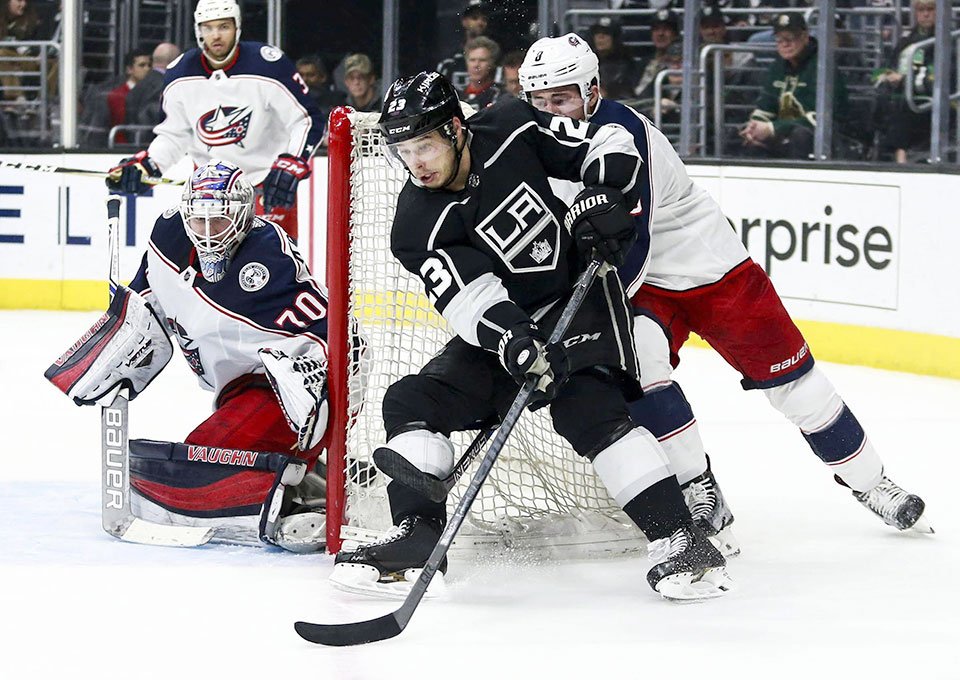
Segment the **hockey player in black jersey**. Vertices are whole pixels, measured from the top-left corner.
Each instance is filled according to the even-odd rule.
[[[724,559],[692,521],[666,457],[653,435],[631,422],[626,402],[639,396],[639,370],[631,333],[631,312],[614,267],[603,267],[561,343],[545,344],[582,266],[596,251],[610,266],[619,264],[636,237],[630,210],[638,204],[640,158],[629,134],[621,126],[599,126],[539,112],[525,102],[513,99],[498,103],[465,120],[455,91],[440,73],[426,72],[394,82],[385,96],[380,123],[387,157],[411,174],[398,199],[390,248],[405,268],[421,278],[427,295],[457,335],[415,375],[405,376],[389,388],[382,404],[388,447],[422,471],[444,478],[455,464],[450,432],[471,429],[492,416],[503,416],[517,392],[517,383],[535,380],[534,407],[550,404],[554,429],[592,463],[611,496],[661,551],[646,579],[667,599],[693,599],[719,596],[729,588]],[[333,578],[385,582],[409,577],[424,565],[446,522],[446,508],[393,480],[387,490],[395,527],[383,540],[337,555]],[[550,190],[548,177],[584,182],[585,187],[569,210]]]

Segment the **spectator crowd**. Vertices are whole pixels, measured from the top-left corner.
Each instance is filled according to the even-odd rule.
[[[811,159],[817,126],[818,22],[812,0],[705,0],[698,4],[699,46],[716,45],[722,56],[709,60],[695,90],[700,123],[697,143],[687,152],[761,159]],[[879,22],[855,11],[866,3],[837,0],[834,88],[832,93],[833,157],[843,159],[914,162],[928,157],[932,114],[925,104],[933,95],[935,0],[911,0],[910,13],[888,13]],[[675,141],[678,137],[683,81],[682,1],[672,0],[610,0],[603,5],[614,11],[607,17],[593,12],[578,31],[599,57],[601,95],[630,104],[650,117]],[[166,42],[132,50],[123,59],[123,73],[115,80],[86,86],[80,101],[80,143],[86,148],[147,144],[159,118],[164,70],[182,49]],[[427,60],[420,68],[436,68],[454,84],[463,100],[480,109],[503,98],[521,96],[518,71],[526,49],[539,35],[535,24],[521,42],[500,39],[493,20],[495,4],[486,0],[470,0],[460,9],[460,49],[437,63]],[[383,90],[377,63],[379,55],[353,52],[335,61],[316,53],[298,56],[296,68],[325,117],[335,106],[348,105],[359,111],[379,111]],[[9,129],[24,125],[24,106],[44,88],[52,99],[57,95],[57,59],[50,60],[44,85],[22,64],[27,48],[0,46],[0,146],[18,145]],[[57,38],[57,19],[43,21],[28,0],[0,0],[0,42]],[[715,64],[720,65],[721,93],[714,92]],[[870,7],[881,6],[886,0],[871,0]],[[600,2],[582,3],[594,11]],[[35,54],[30,68],[38,69]]]

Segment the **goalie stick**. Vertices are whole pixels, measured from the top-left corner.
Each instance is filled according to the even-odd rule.
[[[102,407],[101,418],[102,448],[102,501],[101,505],[102,525],[106,532],[124,541],[154,545],[189,547],[205,544],[214,536],[215,529],[207,527],[191,527],[157,524],[135,517],[130,509],[130,479],[128,425],[128,401],[126,389],[122,389],[110,405]],[[119,225],[120,197],[111,195],[106,201],[110,268],[109,273],[109,294],[111,301],[117,290],[119,275]]]
[[[475,438],[448,476],[442,479],[420,470],[391,448],[381,447],[374,452],[373,457],[377,469],[398,482],[410,488],[434,502],[443,502],[451,489],[455,486],[465,471],[476,458],[486,443],[495,431],[498,423],[490,422],[484,424]]]
[[[411,618],[452,543],[470,508],[492,468],[506,440],[533,394],[535,382],[531,380],[522,387],[507,412],[476,472],[415,583],[399,609],[389,614],[366,621],[337,624],[321,624],[299,621],[295,623],[295,630],[304,639],[314,643],[335,646],[347,646],[389,639],[402,632]],[[602,265],[601,259],[594,259],[580,277],[548,340],[548,344],[558,342],[565,333]]]

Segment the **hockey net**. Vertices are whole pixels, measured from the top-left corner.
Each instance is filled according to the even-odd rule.
[[[422,283],[403,269],[390,253],[390,234],[396,199],[407,175],[391,167],[382,156],[375,114],[362,114],[340,107],[331,114],[329,140],[327,279],[329,289],[330,411],[331,442],[328,451],[327,547],[332,553],[340,549],[342,541],[368,541],[391,526],[384,475],[373,471],[372,453],[386,441],[380,407],[387,388],[405,375],[416,373],[452,337],[449,329],[423,293]],[[553,431],[546,408],[533,413],[526,411],[510,437],[454,543],[453,553],[497,553],[514,548],[553,557],[588,557],[629,553],[646,545],[642,535],[617,507],[587,462]],[[367,344],[359,362],[352,353],[348,329],[355,323]],[[448,508],[451,514],[473,473],[469,469],[448,497]],[[463,454],[476,432],[453,434],[456,456]]]

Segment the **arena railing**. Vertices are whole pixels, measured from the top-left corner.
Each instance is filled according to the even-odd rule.
[[[5,41],[0,44],[0,102],[8,135],[16,145],[26,146],[52,143],[54,134],[52,114],[59,86],[56,78],[60,44],[52,41]]]
[[[815,159],[825,161],[832,160],[833,139],[832,100],[834,74],[840,71],[847,79],[851,102],[862,109],[861,114],[870,109],[875,96],[869,77],[873,69],[883,65],[885,54],[895,45],[913,20],[910,3],[904,0],[893,0],[890,7],[868,7],[838,8],[833,0],[819,0],[813,8],[766,7],[762,8],[725,8],[724,13],[730,16],[751,15],[759,18],[783,12],[799,12],[808,18],[812,32],[823,38],[818,66],[818,118],[823,123],[816,131]],[[687,140],[681,153],[684,157],[708,155],[707,89],[697,84],[707,65],[702,52],[699,64],[684,63],[682,71],[685,85],[681,99],[686,108],[681,117],[680,140]],[[566,8],[570,3],[560,2],[560,31],[577,30],[584,31],[600,17],[607,16],[623,21],[635,17],[642,21],[654,14],[656,10],[640,9]],[[942,138],[931,146],[931,162],[938,162],[946,157],[945,150],[949,132],[946,128],[950,103],[956,96],[945,96],[938,112],[936,103],[929,104],[943,123],[934,125],[932,136]],[[722,107],[714,105],[712,122],[716,156],[723,152],[722,128],[731,124],[716,122],[723,113]],[[743,51],[775,53],[773,44],[740,42],[714,47],[714,52],[721,53],[723,49],[743,46]],[[827,47],[835,44],[838,34],[854,37],[859,47]],[[837,21],[818,27],[817,16],[825,13],[840,18],[844,28],[838,30]],[[939,0],[938,12],[948,13],[951,17],[960,15],[960,8],[950,8],[944,0]],[[856,62],[835,67],[838,56],[856,55]],[[624,36],[630,31],[637,32],[639,27],[623,26]],[[673,10],[687,23],[682,6]],[[769,30],[769,25],[751,27],[751,31]],[[651,45],[646,43],[623,40],[626,45]],[[692,39],[684,36],[684,51],[690,55],[686,43]],[[723,75],[718,68],[713,73],[714,80]],[[938,13],[938,27],[947,23],[940,20]],[[714,97],[718,97],[720,88],[715,88]],[[960,139],[960,127],[954,135]],[[947,72],[945,68],[938,68],[938,72]],[[960,75],[956,89],[960,90]]]

